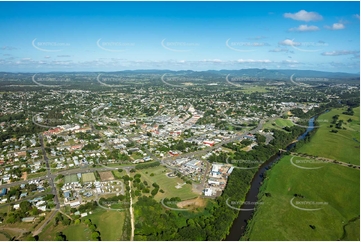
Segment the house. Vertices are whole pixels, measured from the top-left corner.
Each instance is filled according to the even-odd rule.
[[[212,196],[212,192],[213,193],[211,188],[206,188],[204,191],[204,195],[207,196]]]
[[[20,194],[20,198],[18,199],[20,199],[27,196],[27,192],[22,193]]]
[[[43,211],[43,212],[47,211],[46,205],[41,206],[37,207],[37,209]]]
[[[203,141],[203,144],[210,146],[212,146],[216,143],[214,141],[210,141],[207,140]]]
[[[24,217],[26,218],[22,218],[22,222],[33,222],[35,219],[35,217]]]
[[[70,205],[72,207],[76,207],[80,205],[80,202],[78,201],[73,201],[75,202],[71,202]]]
[[[208,181],[209,186],[210,185],[215,184],[216,185],[220,185],[220,182],[219,181],[209,180]]]
[[[3,188],[0,193],[0,197],[5,195],[7,192],[7,188]]]

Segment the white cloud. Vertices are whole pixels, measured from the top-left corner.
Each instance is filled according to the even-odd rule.
[[[45,56],[44,58],[48,59],[52,57],[49,56]]]
[[[258,36],[254,37],[251,37],[246,39],[253,40],[257,40],[264,39],[267,37],[263,36]]]
[[[289,64],[293,64],[300,63],[296,60],[283,60],[282,63]]]
[[[266,60],[268,59],[264,60],[258,60],[248,59],[246,60],[240,59],[236,61],[239,63],[269,63],[273,62],[270,60]]]
[[[204,59],[203,62],[207,62],[220,63],[223,61],[219,59]]]
[[[345,25],[342,23],[335,23],[331,26],[325,26],[325,28],[332,30],[340,30],[345,28]]]
[[[277,48],[269,50],[269,52],[287,52],[285,53],[291,52],[286,48]]]
[[[72,57],[69,55],[57,55],[57,57],[62,57],[60,58],[65,57]]]
[[[294,28],[290,28],[289,31],[305,32],[308,31],[317,31],[320,29],[316,26],[301,25],[298,27]]]
[[[5,50],[17,50],[17,48],[16,47],[8,46],[4,46],[0,49]]]
[[[294,41],[290,39],[286,39],[277,43],[280,45],[287,46],[299,46],[300,44],[301,43],[295,42]]]
[[[354,14],[353,17],[359,19],[360,19],[360,15],[358,14]]]
[[[338,50],[340,51],[335,51],[325,52],[321,53],[321,55],[326,56],[335,56],[348,55],[352,55],[359,56],[359,51],[354,51],[342,50]]]
[[[302,10],[296,13],[285,13],[283,16],[286,18],[290,18],[295,20],[308,22],[311,21],[318,21],[323,19],[323,17],[319,14],[316,12],[308,12],[304,10]]]

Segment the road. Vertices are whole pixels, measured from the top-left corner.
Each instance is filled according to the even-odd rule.
[[[52,210],[51,214],[44,220],[40,227],[39,227],[34,231],[33,232],[33,236],[40,234],[44,228],[55,216],[58,212],[58,209],[54,209],[56,210]]]
[[[43,138],[42,134],[39,134],[39,141],[41,145],[44,159],[47,170],[47,174],[46,177],[52,190],[52,194],[54,195],[54,202],[56,206],[54,210],[52,211],[51,215],[46,218],[42,224],[38,229],[33,232],[33,236],[37,235],[42,232],[43,228],[50,222],[60,209],[60,204],[58,195],[55,184],[54,183],[54,178],[51,172],[51,171],[47,155],[45,150]]]
[[[354,168],[352,167],[354,166],[358,169],[360,169],[360,165],[352,164],[351,164],[344,162],[328,158],[317,156],[317,157],[310,155],[306,155],[301,153],[291,152],[291,155],[295,156],[304,157],[305,157],[311,160],[317,160],[329,163],[331,163],[339,165],[346,167]]]
[[[131,234],[130,241],[134,241],[134,228],[135,230],[134,223],[134,216],[133,205],[132,201],[131,190],[132,184],[130,180],[128,182],[130,188],[129,192],[130,200],[130,211],[131,227]],[[126,171],[129,177],[129,174],[130,176],[129,170],[126,170]]]

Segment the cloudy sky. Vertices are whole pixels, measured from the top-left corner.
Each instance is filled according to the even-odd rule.
[[[1,13],[0,18],[0,71],[24,72],[71,71],[108,71],[146,69],[194,70],[261,68],[276,69],[303,69],[357,73],[360,69],[360,2],[354,2],[75,2],[0,2]]]

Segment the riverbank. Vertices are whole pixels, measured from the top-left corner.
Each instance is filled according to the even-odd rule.
[[[359,208],[360,198],[359,187],[360,175],[359,170],[352,166],[341,166],[337,163],[324,162],[316,156],[314,160],[309,156],[298,156],[294,154],[291,156],[286,156],[279,160],[277,165],[272,168],[260,189],[259,202],[253,217],[249,222],[245,233],[241,240],[339,240],[345,238],[359,241],[359,223],[354,222],[347,226],[349,222],[360,214]],[[306,150],[315,143],[314,138],[308,137],[308,143],[302,144],[301,150]],[[321,121],[326,116],[334,116],[333,111],[320,116]],[[323,124],[319,122],[321,131],[331,124]],[[317,137],[319,130],[313,135]],[[312,150],[320,151],[320,148]],[[348,145],[344,143],[339,146]],[[318,140],[320,144],[325,144]]]

